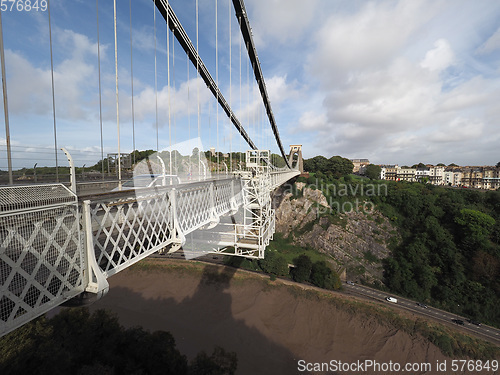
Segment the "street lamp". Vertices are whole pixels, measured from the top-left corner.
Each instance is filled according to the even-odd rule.
[[[12,160],[10,139],[9,120],[8,111],[7,88],[5,66],[5,61],[4,50],[3,37],[2,24],[1,13],[0,15],[0,57],[1,73],[4,110],[6,139],[7,159],[8,164],[9,184],[13,186]]]
[[[35,163],[33,168],[34,170],[34,181],[36,184],[37,180],[36,169],[37,163]]]

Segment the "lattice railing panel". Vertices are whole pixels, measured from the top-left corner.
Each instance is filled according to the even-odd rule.
[[[213,207],[212,202],[212,193],[213,183],[207,183],[197,187],[188,189],[181,189],[177,191],[176,202],[177,217],[181,231],[186,234],[210,222]]]
[[[76,196],[61,184],[0,188],[0,335],[5,333],[77,295],[89,287],[89,277],[94,277],[83,271],[91,267],[94,273],[100,268],[106,278],[174,242],[180,245],[183,236],[208,224],[218,223],[218,217],[227,214],[239,206],[247,205],[247,236],[258,235],[258,257],[262,257],[264,249],[274,232],[274,215],[269,210],[269,191],[299,173],[291,172],[271,174],[266,180],[261,178],[257,181],[234,179],[201,182],[190,186],[182,186],[176,189],[164,188],[153,191],[146,190],[125,198],[110,198],[84,202],[85,216],[80,212]],[[238,255],[253,256],[254,250],[241,248]],[[256,211],[252,205],[262,206]],[[95,256],[95,263],[88,251]],[[248,229],[256,225],[262,228]]]
[[[235,199],[236,205],[239,207],[243,205],[243,193],[241,180],[237,180],[237,183],[235,183],[235,190],[234,188]]]
[[[97,263],[102,270],[108,277],[131,265],[146,256],[170,244],[173,240],[174,224],[172,206],[168,191],[155,193],[115,202],[91,202],[91,217],[93,232],[94,247]]]
[[[225,181],[222,183],[215,183],[215,208],[217,215],[221,215],[228,212],[231,208],[230,201],[233,193],[232,190],[232,181]]]
[[[294,177],[299,176],[300,172],[297,170],[290,170],[286,172],[271,173],[270,175],[271,179],[271,188],[274,189],[278,187]]]
[[[76,197],[61,184],[23,187],[4,187],[0,188],[0,254],[0,334],[3,334],[32,319],[82,292],[85,286],[84,273],[84,262],[82,254],[82,244],[80,240],[79,213]]]
[[[72,203],[75,201],[75,197],[69,193],[68,189],[61,184],[49,184],[45,185],[21,186],[12,187],[12,186],[0,187],[0,213],[5,214],[11,211],[15,211],[33,209],[38,209],[42,207],[52,206],[67,203]]]

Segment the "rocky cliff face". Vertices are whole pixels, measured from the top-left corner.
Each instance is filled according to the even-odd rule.
[[[349,280],[357,280],[364,279],[370,282],[382,279],[382,267],[381,260],[389,255],[388,243],[398,239],[396,230],[384,216],[370,205],[364,205],[362,201],[358,206],[345,204],[343,212],[336,213],[332,211],[325,197],[321,191],[308,188],[304,183],[295,183],[295,194],[283,189],[277,192],[275,197],[276,213],[276,231],[284,236],[292,239],[297,244],[304,247],[308,246],[331,256],[331,261],[337,269],[341,271],[345,270]]]

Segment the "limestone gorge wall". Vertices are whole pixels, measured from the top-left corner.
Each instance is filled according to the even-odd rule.
[[[375,282],[382,279],[382,259],[388,257],[390,252],[388,248],[389,242],[399,240],[396,228],[392,226],[388,219],[370,205],[365,205],[360,201],[358,208],[353,205],[345,205],[345,212],[332,212],[326,198],[321,191],[306,187],[305,183],[298,182],[292,188],[282,188],[275,193],[274,199],[276,211],[276,231],[302,247],[312,247],[318,251],[329,255],[335,268],[349,280],[355,281],[363,279],[369,282]]]

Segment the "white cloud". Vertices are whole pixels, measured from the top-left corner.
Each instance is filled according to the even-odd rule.
[[[300,117],[296,131],[314,135],[304,148],[305,153],[312,156],[319,153],[327,155],[339,154],[349,157],[370,157],[375,162],[411,163],[424,159],[430,162],[444,161],[446,156],[450,161],[461,162],[467,157],[476,159],[491,158],[493,148],[477,146],[486,141],[486,134],[495,134],[500,111],[494,102],[500,93],[500,81],[497,68],[492,69],[488,61],[477,61],[471,55],[477,47],[477,38],[469,36],[471,30],[477,29],[488,12],[481,10],[476,14],[465,14],[446,1],[430,2],[400,1],[373,1],[352,6],[350,14],[343,10],[330,15],[315,34],[315,49],[308,54],[306,72],[317,81],[316,91],[324,94],[323,106],[313,112],[307,111]],[[493,35],[483,47],[491,51],[497,43]],[[455,29],[456,22],[464,24],[463,31]],[[467,155],[463,149],[476,149]],[[448,19],[445,15],[452,15],[458,19]]]
[[[85,119],[88,115],[86,108],[87,103],[85,94],[90,84],[94,79],[96,71],[93,65],[87,62],[88,57],[97,53],[97,44],[91,43],[88,37],[69,30],[65,30],[58,33],[56,38],[59,42],[58,48],[64,49],[66,58],[58,64],[54,64],[54,87],[56,102],[56,113],[58,118],[73,119]],[[19,53],[11,50],[6,50],[6,56],[9,111],[14,115],[45,115],[52,114],[52,93],[51,72],[50,68],[37,67],[25,57]]]
[[[215,100],[210,92],[206,89],[206,85],[201,78],[193,78],[178,84],[178,88],[170,87],[170,94],[167,84],[158,88],[156,94],[154,87],[142,83],[138,86],[134,81],[134,122],[136,127],[144,129],[148,131],[152,128],[156,128],[156,116],[158,113],[158,128],[163,128],[169,124],[169,111],[170,113],[170,122],[172,126],[178,121],[189,114],[192,119],[192,129],[196,128],[196,119],[198,108],[198,100],[197,87],[200,87],[199,96],[200,110],[202,114],[208,111],[207,106],[210,100]],[[116,123],[116,93],[114,89],[109,88],[103,91],[102,98],[103,121],[111,124]],[[127,88],[120,88],[119,97],[119,107],[120,123],[132,124],[132,105],[131,94]],[[220,109],[220,117],[223,118],[223,111]],[[98,105],[94,112],[98,114]],[[141,138],[141,134],[137,133],[136,136]]]
[[[449,143],[466,142],[472,139],[480,138],[483,134],[484,124],[480,120],[457,117],[452,120],[440,129],[431,134],[427,139],[431,142],[442,142]]]
[[[477,51],[480,54],[488,54],[496,50],[500,49],[500,28],[498,28],[494,34],[489,37],[490,38],[480,46]]]
[[[71,30],[65,30],[58,32],[57,37],[59,43],[58,46],[63,48],[71,54],[73,60],[83,60],[87,57],[88,53],[97,57],[98,46],[97,43],[92,43],[87,36],[77,33]],[[103,49],[101,46],[101,53]]]
[[[330,90],[326,96],[323,105],[326,112],[326,117],[317,112],[305,114],[300,120],[298,128],[301,132],[317,132],[315,143],[310,146],[315,152],[327,155],[340,154],[349,157],[370,157],[375,162],[385,162],[414,163],[426,156],[428,163],[446,160],[458,162],[459,158],[453,157],[457,149],[478,147],[474,143],[484,138],[484,134],[494,132],[495,123],[493,118],[498,117],[498,113],[491,113],[490,119],[484,119],[484,113],[489,109],[497,107],[494,102],[500,92],[500,80],[487,80],[477,77],[465,82],[448,91],[442,91],[443,82],[438,69],[433,70],[399,57],[384,69],[361,71],[352,75],[349,81],[335,90]]]
[[[165,56],[167,52],[166,47],[167,46],[159,41],[162,40],[166,37],[158,34],[162,31],[157,30],[156,40],[156,44],[155,46],[154,29],[151,27],[145,26],[139,29],[134,29],[132,34],[133,46],[134,48],[143,52],[150,52],[155,50]],[[157,18],[157,22],[166,22]],[[130,43],[127,47],[130,48]],[[172,37],[170,33],[170,38]]]
[[[134,115],[136,120],[140,121],[144,121],[147,117],[156,115],[156,105],[158,105],[158,112],[161,120],[160,125],[168,124],[168,113],[170,108],[171,121],[173,116],[186,116],[189,112],[192,116],[197,112],[198,104],[197,87],[200,86],[200,106],[205,106],[213,95],[206,89],[206,86],[201,78],[194,78],[187,82],[183,82],[177,90],[172,87],[170,90],[170,100],[168,86],[164,86],[158,90],[156,95],[153,87],[147,86],[140,92],[134,96]],[[124,103],[123,110],[129,118],[131,115],[131,104],[130,96],[123,99]],[[188,101],[188,88],[190,93]]]
[[[9,110],[10,115],[31,113],[40,114],[46,114],[51,109],[50,92],[51,94],[50,72],[35,67],[26,59],[19,54],[7,49],[5,52],[6,60],[7,81]]]
[[[350,123],[362,128],[378,128],[378,133],[403,131],[409,127],[420,128],[434,111],[434,101],[440,90],[440,85],[433,75],[409,62],[403,59],[397,59],[386,69],[370,72],[366,72],[353,76],[348,84],[344,86],[342,91],[333,91],[326,97],[325,102],[330,123]]]
[[[326,127],[328,123],[327,117],[325,113],[316,113],[312,111],[308,111],[303,113],[299,120],[299,128],[303,131],[322,129]]]
[[[254,40],[258,47],[262,47],[276,43],[282,44],[287,43],[295,44],[307,38],[307,30],[311,24],[318,17],[317,10],[320,9],[321,4],[319,0],[267,0],[265,1],[254,1],[249,3],[250,16],[249,16],[252,27],[255,31],[253,35]]]
[[[456,87],[452,90],[442,94],[440,105],[440,110],[444,112],[454,112],[467,110],[471,108],[476,108],[497,107],[496,103],[497,99],[500,94],[500,82],[497,80],[489,80],[480,76],[476,76]]]
[[[425,56],[420,65],[424,68],[426,68],[432,71],[441,71],[447,68],[454,63],[455,57],[452,49],[449,43],[446,39],[438,39],[434,44],[434,48],[428,51]]]
[[[294,82],[290,83],[287,82],[287,76],[286,75],[282,76],[274,76],[266,80],[266,88],[269,97],[272,102],[273,106],[277,106],[284,102],[288,100],[297,98],[298,94]]]
[[[21,143],[19,141],[13,140],[11,137],[10,141],[10,145],[13,146],[19,146]],[[0,137],[0,146],[6,146],[7,144],[7,142],[6,138]]]
[[[285,144],[303,143],[305,156],[313,156],[317,154],[368,157],[375,162],[413,163],[417,161],[436,162],[463,162],[469,163],[498,157],[500,107],[496,103],[500,94],[500,83],[497,53],[500,47],[500,2],[489,0],[476,4],[466,0],[389,0],[349,1],[253,0],[246,4],[264,73],[273,111]],[[58,136],[67,144],[82,148],[99,143],[96,41],[95,24],[68,20],[75,3],[68,2],[66,19],[54,8],[54,61]],[[48,43],[42,34],[47,28],[44,22],[33,26],[38,32],[5,28],[10,113],[17,123],[11,127],[17,138],[33,145],[44,136],[51,141],[52,121],[51,79],[47,48],[34,48],[36,43]],[[136,148],[150,148],[157,138],[148,132],[155,123],[155,96],[154,89],[152,15],[149,7],[147,12],[134,14],[134,71]],[[113,53],[106,58],[106,48],[112,48],[111,29],[103,27],[101,37],[101,77],[103,86],[104,144],[116,149],[116,113]],[[177,118],[179,138],[187,133],[186,117],[189,108],[192,129],[196,128],[197,96],[197,80],[190,79],[190,100],[186,99],[188,82],[180,83],[185,72],[185,56],[176,44],[177,86],[170,91],[172,116]],[[122,27],[118,29],[120,45],[120,117],[122,128],[122,144],[132,145],[131,119],[128,14]],[[235,77],[237,69],[233,70],[232,106],[242,123],[252,125],[265,118],[260,93],[252,86],[243,85],[241,95]],[[214,3],[202,2],[200,6],[201,53],[214,77]],[[219,64],[223,92],[229,102],[227,81],[228,47],[227,3],[219,2]],[[158,117],[160,128],[168,123],[168,93],[164,55],[158,62]],[[199,84],[203,120],[211,121],[213,131],[215,122],[214,100],[203,82]],[[194,7],[182,8],[177,1],[180,16],[187,33],[194,36]],[[231,127],[220,108],[220,142],[229,141]],[[165,54],[164,21],[157,30],[157,50]],[[251,138],[268,140],[269,129],[265,129]],[[238,45],[236,21],[233,17],[232,43]],[[232,48],[233,68],[237,65],[237,48]],[[38,52],[45,54],[42,59],[34,54]]]
[[[237,117],[244,123],[250,122],[251,123],[258,122],[263,112],[267,122],[267,118],[260,92],[256,85],[251,85],[250,90],[247,84],[242,87],[242,107],[235,110]],[[297,98],[299,93],[295,87],[296,86],[295,82],[288,83],[286,76],[274,76],[266,80],[266,88],[274,115],[279,112],[281,104],[282,105]],[[235,98],[233,93],[233,102],[233,107],[237,108],[240,100]],[[239,92],[239,88],[234,87],[232,92],[235,93]],[[248,94],[250,98],[247,98]]]
[[[320,76],[325,84],[335,83],[339,77],[348,77],[349,72],[360,70],[366,68],[379,68],[388,63],[399,54],[411,36],[420,30],[437,10],[437,6],[431,2],[423,1],[401,1],[397,2],[370,2],[365,5],[357,12],[349,15],[337,14],[331,15],[315,36],[317,48],[309,58],[312,75]]]

